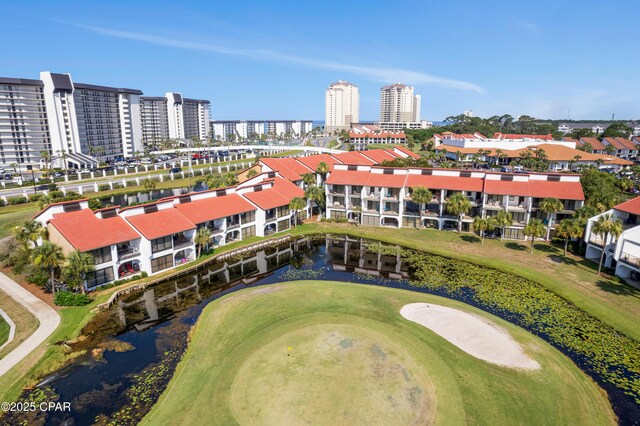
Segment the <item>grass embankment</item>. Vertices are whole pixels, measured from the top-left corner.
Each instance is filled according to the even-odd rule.
[[[0,307],[11,319],[14,323],[16,328],[15,331],[14,340],[0,351],[0,359],[13,350],[36,330],[39,324],[38,319],[25,308],[2,291],[0,291]],[[8,337],[9,327],[0,316],[0,346],[4,343]],[[6,324],[6,336],[1,332]]]
[[[10,206],[0,207],[0,239],[7,237],[11,235],[14,227],[31,219],[34,214],[38,212],[38,203],[29,203]]]
[[[542,340],[507,322],[464,304],[435,296],[394,289],[332,282],[302,281],[243,290],[209,304],[200,316],[187,351],[163,395],[142,424],[189,424],[205,422],[209,424],[413,424],[417,423],[494,424],[508,420],[512,424],[573,423],[614,424],[614,416],[606,398],[596,385],[567,358]],[[533,371],[515,370],[487,363],[469,355],[426,328],[402,318],[399,312],[403,305],[415,302],[435,303],[461,309],[490,320],[509,332],[542,367]]]
[[[449,232],[427,229],[421,230],[409,228],[396,229],[381,227],[356,226],[348,224],[309,223],[297,228],[297,233],[327,232],[332,233],[343,233],[358,237],[371,238],[439,255],[458,259],[497,269],[535,281],[574,304],[581,309],[631,338],[640,341],[640,328],[636,327],[640,320],[640,290],[626,284],[612,281],[596,275],[597,264],[581,257],[568,254],[567,259],[562,259],[562,248],[544,242],[534,243],[534,254],[529,254],[527,242],[518,241],[485,240],[484,246],[480,244],[480,239],[473,234]]]
[[[5,321],[3,317],[0,316],[0,346],[4,344],[8,339],[10,330],[10,328],[9,324]]]

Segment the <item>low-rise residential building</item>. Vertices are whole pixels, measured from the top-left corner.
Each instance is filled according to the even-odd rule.
[[[614,138],[612,137],[606,137],[602,139],[602,143],[604,146],[604,151],[611,154],[621,158],[629,159],[634,158],[638,155],[638,148],[635,143],[631,140],[619,137]]]
[[[548,217],[539,210],[539,203],[545,198],[558,198],[563,204],[563,209],[552,217],[551,229],[556,221],[571,216],[576,209],[582,206],[584,198],[579,175],[541,173],[519,174],[443,169],[393,168],[363,165],[336,164],[326,183],[326,196],[327,218],[353,220],[366,225],[399,227],[430,227],[440,229],[456,226],[458,218],[447,213],[446,204],[450,196],[458,192],[463,193],[470,201],[471,209],[462,220],[462,230],[469,230],[475,216],[491,216],[502,210],[510,212],[514,223],[506,227],[504,238],[524,239],[524,227],[531,218],[539,218],[546,223]],[[426,204],[418,205],[411,200],[412,190],[421,186],[432,191],[433,199]]]
[[[587,245],[585,257],[599,263],[603,249],[605,253],[603,264],[606,267],[614,269],[617,276],[639,282],[640,279],[640,196],[617,205],[612,209],[593,217],[588,220],[583,239]],[[594,225],[602,215],[609,215],[622,222],[623,232],[617,239],[610,235],[605,240],[603,235],[594,232]]]
[[[350,132],[349,134],[350,142],[355,150],[367,150],[369,145],[384,144],[406,144],[406,134],[402,131],[394,132],[382,131],[377,132],[360,133]]]

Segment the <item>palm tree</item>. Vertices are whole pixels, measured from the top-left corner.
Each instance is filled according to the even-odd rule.
[[[305,199],[300,197],[294,197],[291,201],[289,205],[289,209],[294,211],[294,228],[296,227],[298,219],[298,212],[306,207],[306,203],[307,204]]]
[[[83,293],[85,292],[85,288],[84,284],[87,274],[93,272],[95,269],[95,258],[89,253],[83,252],[76,250],[69,254],[62,274],[65,276],[65,283],[75,289],[76,288],[80,287]]]
[[[316,182],[316,178],[314,174],[310,172],[308,173],[306,173],[302,176],[305,187],[312,185],[314,185]]]
[[[209,243],[211,236],[211,231],[206,227],[202,227],[198,229],[198,230],[195,236],[194,241],[196,243],[198,251],[197,253],[197,257],[200,257],[202,247],[205,247]]]
[[[506,226],[512,225],[513,221],[512,214],[505,210],[500,210],[494,217],[494,222],[496,226],[501,228],[501,241],[504,237],[504,231]]]
[[[471,208],[471,204],[468,198],[464,194],[457,192],[450,197],[446,203],[446,211],[451,214],[456,215],[458,219],[458,232],[461,233],[462,221],[465,215],[469,212]]]
[[[49,269],[52,292],[55,297],[55,269],[60,268],[65,259],[60,247],[48,241],[44,241],[42,245],[33,250],[33,263]]]
[[[545,240],[549,240],[550,229],[552,222],[552,215],[563,209],[563,204],[560,200],[556,198],[549,197],[542,200],[539,206],[540,210],[547,215],[547,228],[545,236]]]
[[[325,181],[326,175],[329,171],[329,166],[324,162],[320,162],[317,167],[316,169],[316,173],[318,173],[321,177],[323,182]]]
[[[483,218],[478,216],[474,218],[474,224],[473,222],[474,230],[478,231],[481,237],[481,245],[485,244],[484,243],[485,233],[486,230],[492,229],[496,226],[494,218],[490,216]]]
[[[615,217],[611,213],[601,215],[593,225],[592,232],[598,235],[602,238],[603,242],[602,252],[600,258],[597,274],[600,275],[605,253],[607,248],[607,241],[611,235],[613,239],[619,237],[623,230],[622,223]]]
[[[40,152],[40,156],[41,156],[44,162],[45,167],[45,171],[49,169],[50,169],[51,155],[48,150],[41,150]]]
[[[530,238],[531,243],[530,246],[530,253],[533,253],[533,247],[535,239],[536,238],[540,237],[545,235],[545,227],[541,220],[537,219],[531,219],[524,229],[524,235]]]
[[[412,190],[411,196],[411,200],[420,206],[420,215],[422,215],[422,211],[426,209],[425,205],[431,201],[433,197],[432,192],[428,189],[424,187],[417,187]]]
[[[40,222],[33,220],[24,222],[22,226],[18,226],[14,228],[14,237],[27,249],[31,248],[32,243],[34,247],[38,247],[38,241],[46,236],[46,230]]]
[[[313,202],[323,211],[325,205],[326,199],[325,192],[323,188],[315,185],[310,185],[305,190],[305,197],[309,200]]]
[[[578,219],[573,218],[569,219],[564,219],[557,224],[556,229],[556,234],[560,237],[564,239],[564,249],[563,256],[566,257],[568,243],[570,239],[581,238],[584,232],[584,228]]]

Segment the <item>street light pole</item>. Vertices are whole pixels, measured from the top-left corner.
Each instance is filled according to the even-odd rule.
[[[27,170],[30,170],[32,174],[32,179],[34,194],[38,193],[37,192],[35,182],[35,177],[33,167],[32,165],[27,165]]]

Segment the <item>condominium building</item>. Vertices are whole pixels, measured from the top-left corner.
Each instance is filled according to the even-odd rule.
[[[380,123],[399,123],[420,122],[420,117],[421,99],[420,95],[414,95],[414,88],[400,83],[396,83],[391,85],[382,87],[380,93]]]
[[[200,100],[185,98],[184,99],[180,93],[166,92],[168,115],[169,138],[174,139],[190,139],[195,138],[201,141],[207,141],[210,133],[209,116],[210,101],[204,100]]]
[[[42,160],[41,151],[52,153],[50,134],[44,95],[44,83],[40,80],[36,80],[9,78],[0,78],[0,165],[21,164],[37,164]]]
[[[461,220],[461,230],[470,230],[475,216],[491,216],[502,210],[510,212],[513,219],[512,225],[505,227],[504,239],[525,239],[524,228],[530,219],[537,218],[546,222],[547,218],[540,210],[539,205],[544,198],[551,197],[559,199],[563,205],[563,209],[551,217],[551,230],[554,223],[572,215],[584,203],[584,196],[580,182],[580,175],[539,173],[519,174],[444,169],[392,168],[369,165],[336,164],[326,182],[326,199],[327,216],[334,219],[349,219],[365,225],[399,227],[427,227],[439,229],[456,228],[459,218],[447,212],[446,205],[449,198],[456,193],[462,193],[469,199],[471,208]],[[434,196],[426,205],[413,202],[411,196],[413,189],[419,187],[429,188]]]
[[[270,137],[294,137],[298,138],[303,137],[308,133],[312,131],[312,120],[269,120],[265,121],[255,120],[217,120],[211,122],[211,131],[214,138],[223,141],[233,141],[254,140],[258,139],[263,135],[267,135]]]
[[[357,86],[345,81],[339,81],[335,83],[332,83],[326,91],[325,100],[325,131],[332,132],[338,130],[348,130],[352,123],[359,123],[359,91]]]
[[[312,131],[312,121],[308,120],[304,121],[300,120],[269,120],[264,124],[268,134],[278,136],[301,137]]]
[[[151,97],[141,96],[140,99],[142,138],[144,145],[151,145],[160,141],[169,139],[169,127],[167,101],[167,97]]]
[[[612,209],[593,217],[588,220],[584,236],[584,240],[587,245],[585,257],[599,263],[602,253],[605,249],[603,266],[614,269],[617,276],[636,283],[640,282],[640,196],[617,205]],[[623,233],[617,238],[611,235],[607,236],[594,232],[594,225],[600,217],[606,215],[610,215],[616,220],[622,222]]]

